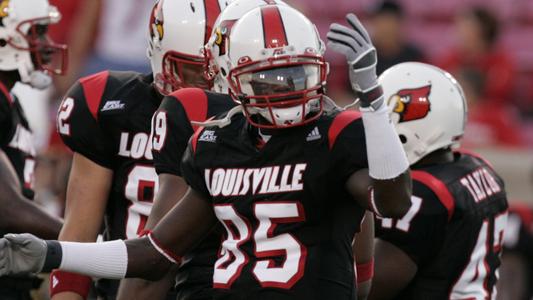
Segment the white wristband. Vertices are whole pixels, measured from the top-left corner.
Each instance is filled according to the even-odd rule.
[[[127,269],[128,257],[126,245],[123,240],[115,240],[110,242],[96,243],[60,242],[62,250],[62,260],[59,269],[69,272],[78,273],[89,276],[98,278],[117,279],[125,278]]]
[[[378,109],[374,110],[370,108],[366,109],[361,108],[363,122],[364,126],[368,161],[369,167],[369,176],[375,179],[382,180],[395,178],[407,170],[409,166],[408,161],[400,140],[390,119],[387,105],[384,102]]]

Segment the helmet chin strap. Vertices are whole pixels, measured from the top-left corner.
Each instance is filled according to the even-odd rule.
[[[34,88],[42,90],[46,88],[52,84],[52,79],[50,75],[43,71],[37,70],[33,70],[35,69],[29,67],[20,61],[18,70],[20,75],[21,81],[22,82],[31,86]]]
[[[30,73],[30,78],[28,84],[37,89],[43,90],[44,89],[48,87],[52,84],[52,78],[46,73],[42,71],[34,71]]]
[[[191,121],[191,125],[192,124],[196,126],[206,127],[215,126],[222,128],[230,124],[231,124],[231,118],[235,115],[239,113],[244,113],[242,105],[237,105],[227,112],[226,116],[224,118],[216,120],[209,120],[202,122],[195,121]]]

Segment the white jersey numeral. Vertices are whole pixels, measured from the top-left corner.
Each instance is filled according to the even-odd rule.
[[[59,133],[63,135],[70,135],[70,124],[68,123],[68,119],[69,119],[74,107],[74,99],[70,97],[69,97],[65,99],[64,99],[58,112],[57,123]]]
[[[132,169],[128,175],[127,182],[125,188],[125,196],[131,203],[128,208],[128,214],[126,224],[126,238],[134,238],[138,236],[139,232],[143,230],[152,207],[154,198],[158,189],[158,177],[153,167],[146,165],[137,165]]]
[[[503,235],[507,220],[508,213],[506,212],[494,218],[493,231],[490,231],[490,220],[485,220],[480,230],[476,244],[471,254],[469,262],[462,274],[455,284],[450,295],[450,299],[472,299],[477,300],[496,299],[496,287],[494,286],[491,291],[487,290],[486,280],[491,272],[495,271],[496,278],[500,277],[498,270],[491,270],[487,259],[489,255],[493,255],[500,256],[503,239]],[[489,246],[490,235],[493,235],[493,243]]]
[[[214,209],[218,219],[221,221],[227,232],[227,239],[222,243],[221,252],[222,256],[216,261],[214,268],[214,286],[217,288],[229,288],[240,274],[245,264],[248,260],[246,254],[239,249],[239,246],[250,238],[251,233],[251,229],[248,223],[241,217],[237,213],[231,205],[216,205]]]
[[[254,212],[259,224],[253,235],[256,262],[252,272],[262,287],[290,288],[303,276],[307,250],[295,237],[288,233],[274,235],[274,230],[278,224],[287,223],[295,223],[305,221],[304,210],[298,202],[263,202],[255,204]],[[215,264],[214,279],[214,286],[218,288],[229,288],[233,282],[237,279],[248,260],[246,254],[239,247],[251,238],[251,227],[245,219],[237,214],[232,205],[215,205],[215,213],[226,229],[228,237],[222,244],[221,256]],[[283,256],[281,265],[276,265],[273,258]]]
[[[153,145],[152,145],[154,150],[159,151],[163,148],[165,141],[167,133],[167,117],[166,112],[162,111],[157,113],[153,118],[152,125],[152,133],[153,139],[152,141]]]
[[[408,232],[412,221],[420,210],[422,203],[422,198],[417,197],[412,195],[411,200],[411,206],[407,213],[399,220],[394,220],[390,218],[381,218],[382,226],[384,228],[392,228],[395,221],[396,223],[394,227],[405,232]]]

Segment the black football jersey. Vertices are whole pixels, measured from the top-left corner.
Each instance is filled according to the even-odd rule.
[[[197,128],[191,121],[202,122],[216,115],[231,109],[235,104],[231,99],[221,94],[217,94],[194,88],[179,90],[164,98],[159,108],[152,119],[152,125],[154,166],[158,174],[164,173],[181,176],[181,159],[187,147],[189,139]],[[212,293],[211,288],[213,280],[213,265],[216,259],[221,237],[222,228],[216,230],[184,258],[184,262],[177,273],[176,288],[179,300],[198,299],[210,299]]]
[[[71,150],[84,156],[99,165],[113,171],[113,181],[107,201],[105,233],[103,237],[107,240],[134,238],[142,231],[152,207],[152,203],[158,187],[158,178],[153,165],[152,146],[150,134],[152,116],[160,104],[161,97],[152,86],[152,76],[131,72],[104,71],[81,79],[69,90],[63,100],[57,116],[57,129],[63,141]],[[116,286],[112,285],[109,293],[113,294]]]
[[[17,98],[9,92],[4,85],[0,82],[0,146],[9,159],[16,172],[19,179],[21,188],[24,196],[29,199],[33,199],[34,195],[33,186],[34,180],[35,150],[32,136],[32,132],[23,110]]]
[[[412,207],[402,219],[396,220],[386,218],[376,221],[376,237],[391,243],[407,254],[418,267],[417,273],[406,289],[394,299],[407,299],[412,300],[421,299],[496,299],[495,286],[498,276],[503,239],[503,235],[507,220],[507,210],[508,206],[503,181],[485,161],[475,155],[455,152],[454,161],[449,163],[424,166],[412,169],[413,185]]]
[[[209,199],[220,222],[225,228],[225,238],[222,243],[219,257],[214,266],[213,285],[216,299],[356,299],[355,278],[351,243],[363,217],[364,211],[345,189],[346,180],[356,171],[367,168],[366,146],[362,121],[358,112],[346,111],[325,114],[315,121],[302,126],[277,130],[261,148],[257,146],[258,130],[250,126],[243,115],[234,116],[230,125],[222,128],[210,127],[197,130],[191,140],[182,162],[182,174],[191,187]]]

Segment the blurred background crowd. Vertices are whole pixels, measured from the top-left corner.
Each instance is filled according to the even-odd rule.
[[[422,61],[440,66],[454,75],[464,88],[469,104],[469,116],[463,147],[482,153],[490,160],[506,181],[510,202],[533,204],[533,0],[408,0],[389,1],[367,0],[285,0],[290,4],[298,8],[316,24],[324,40],[330,22],[343,22],[346,12],[355,12],[370,32],[379,54],[378,73],[402,61]],[[63,145],[55,131],[55,114],[61,97],[78,77],[106,69],[150,72],[146,51],[149,14],[154,0],[49,0],[61,10],[63,17],[59,25],[50,27],[50,34],[55,41],[69,44],[69,70],[67,76],[55,78],[55,86],[47,91],[36,91],[20,84],[13,91],[20,95],[34,131],[39,149],[39,156],[36,174],[37,201],[42,203],[52,212],[62,216],[65,189],[71,155]],[[326,57],[331,66],[328,94],[341,105],[352,101],[354,96],[350,90],[344,57],[327,52]]]

